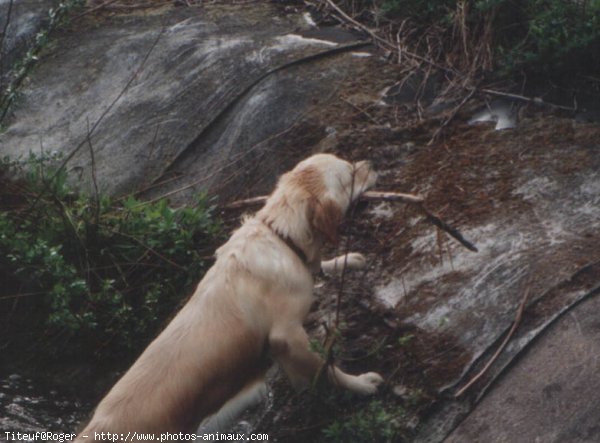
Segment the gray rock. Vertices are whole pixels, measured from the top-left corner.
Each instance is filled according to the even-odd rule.
[[[0,38],[2,45],[0,49],[0,65],[2,70],[0,73],[0,79],[5,76],[14,62],[22,57],[29,47],[34,39],[37,32],[47,24],[48,20],[48,11],[58,4],[58,0],[0,0],[0,35],[6,29],[6,33],[3,38]]]
[[[600,379],[597,375],[600,350],[600,331],[597,313],[600,309],[600,299],[595,297],[576,307],[548,330],[539,341],[497,385],[468,417],[444,442],[450,443],[477,442],[545,442],[594,443],[600,441],[600,428],[597,423],[600,410],[600,401],[596,394],[600,388]]]
[[[99,26],[65,32],[35,70],[0,140],[3,153],[15,157],[56,150],[69,160],[68,167],[79,175],[78,186],[90,189],[92,164],[94,164],[100,190],[115,194],[153,187],[146,195],[152,197],[184,188],[170,197],[184,202],[203,189],[225,196],[264,182],[271,186],[277,173],[289,166],[286,160],[306,153],[307,146],[291,146],[282,141],[296,125],[331,94],[337,81],[353,69],[365,63],[363,58],[353,57],[346,46],[356,49],[357,45],[301,36],[303,28],[308,26],[301,16],[284,16],[271,4],[257,4],[242,12],[239,5],[205,7],[201,16],[188,8],[172,8],[155,15],[116,17]],[[318,129],[312,135],[317,141],[325,135]]]
[[[437,249],[435,232],[417,233],[406,240],[410,253],[391,279],[377,288],[376,293],[382,303],[403,310],[405,321],[432,335],[442,334],[452,340],[448,350],[462,349],[461,358],[444,363],[452,369],[458,368],[438,390],[445,397],[438,411],[420,427],[415,442],[441,442],[473,410],[470,416],[449,441],[466,442],[598,441],[589,417],[597,416],[597,372],[592,371],[594,359],[582,356],[578,351],[589,347],[588,355],[598,354],[590,344],[597,340],[594,328],[582,326],[581,337],[553,326],[557,320],[569,312],[581,319],[597,316],[595,304],[582,303],[580,315],[569,310],[597,294],[600,281],[600,259],[597,246],[600,233],[600,161],[594,126],[572,125],[569,120],[543,117],[523,122],[518,131],[493,132],[479,144],[457,144],[453,154],[458,158],[468,158],[467,152],[503,153],[506,163],[490,164],[478,169],[482,156],[467,162],[469,168],[454,176],[450,186],[462,180],[469,180],[466,192],[459,188],[448,192],[480,208],[485,207],[485,215],[475,221],[467,208],[462,231],[480,250],[475,254],[457,246],[446,260],[429,261],[426,254]],[[521,323],[501,354],[477,382],[458,398],[453,398],[489,361],[510,329],[526,292],[530,292],[530,298]],[[564,419],[560,419],[551,402],[538,395],[550,380],[556,380],[564,391],[551,393],[570,406]],[[445,189],[442,172],[435,177],[437,189]],[[572,431],[582,422],[583,435],[594,437],[579,437]],[[532,345],[535,351],[518,360]],[[567,132],[574,127],[576,137]],[[511,190],[503,194],[496,191],[503,189]],[[532,149],[525,154],[523,146]],[[509,407],[511,397],[515,405]]]
[[[472,124],[483,122],[496,122],[495,130],[513,129],[517,127],[517,118],[518,104],[502,100],[498,100],[491,103],[482,110],[478,111],[472,118],[469,123]]]

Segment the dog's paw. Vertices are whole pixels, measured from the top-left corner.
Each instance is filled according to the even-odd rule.
[[[378,390],[379,386],[385,381],[378,373],[373,372],[369,372],[356,376],[356,392],[363,395],[370,395],[375,394]]]
[[[323,272],[329,275],[340,275],[345,266],[347,270],[352,269],[361,269],[366,267],[367,263],[366,259],[361,253],[352,252],[345,255],[341,255],[333,259],[321,262],[321,268]]]
[[[365,256],[363,254],[355,252],[350,252],[347,256],[346,262],[349,269],[362,269],[366,267],[367,263]],[[341,259],[343,260],[344,258],[342,255]]]

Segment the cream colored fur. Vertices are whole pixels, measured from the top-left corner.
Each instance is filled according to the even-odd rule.
[[[132,433],[194,432],[204,418],[216,412],[231,398],[255,399],[271,359],[279,363],[293,384],[300,387],[309,385],[323,364],[321,357],[309,350],[308,337],[302,325],[313,301],[313,273],[321,267],[320,251],[325,241],[335,241],[337,227],[352,200],[374,184],[376,175],[367,162],[353,165],[329,154],[318,154],[301,162],[290,172],[282,176],[275,190],[264,206],[254,217],[246,219],[243,224],[216,253],[216,262],[201,281],[192,297],[166,328],[148,347],[99,404],[91,420],[81,433],[91,441],[95,432]],[[337,385],[361,394],[373,394],[383,379],[376,373],[350,375],[333,366],[328,369],[329,379]],[[339,272],[345,260],[339,257],[321,264],[326,272]],[[349,267],[364,267],[364,257],[355,253],[346,260]],[[284,240],[291,242],[305,254],[305,262]],[[229,403],[232,413],[223,415],[230,419],[239,410],[239,405]]]
[[[346,255],[342,255],[338,257],[325,261],[321,261],[321,268],[323,272],[327,275],[331,275],[340,274],[343,270],[345,266],[348,269],[363,269],[366,265],[366,259],[361,253],[351,252]]]

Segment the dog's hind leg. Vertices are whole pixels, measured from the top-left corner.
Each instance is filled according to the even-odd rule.
[[[206,418],[200,425],[197,431],[197,435],[225,432],[235,425],[242,413],[248,409],[264,402],[267,396],[267,387],[264,377],[253,380],[243,387],[238,394],[229,400],[214,414]]]
[[[310,349],[309,339],[302,325],[283,321],[275,327],[269,337],[269,342],[273,356],[282,368],[294,386],[300,388],[309,386],[325,363],[321,357]],[[372,372],[365,373],[354,376],[346,373],[334,365],[330,365],[327,369],[328,377],[333,384],[362,395],[370,395],[375,393],[384,380],[379,374]]]

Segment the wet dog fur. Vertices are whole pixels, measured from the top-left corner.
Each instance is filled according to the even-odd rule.
[[[364,256],[354,253],[346,261],[342,257],[321,263],[321,249],[326,242],[336,242],[339,223],[351,202],[375,183],[376,175],[368,162],[350,163],[329,154],[317,154],[301,162],[291,171],[283,175],[265,205],[255,216],[245,219],[242,225],[216,253],[216,262],[203,278],[192,297],[165,329],[147,348],[98,405],[90,422],[79,435],[93,439],[94,432],[129,433],[195,432],[203,419],[222,410],[215,417],[231,421],[244,406],[264,395],[264,377],[271,361],[276,360],[295,387],[308,386],[324,363],[321,357],[309,349],[308,337],[302,325],[313,301],[314,273],[322,269],[330,273],[341,270],[345,261],[351,267],[362,267],[365,263]],[[373,394],[383,381],[378,374],[371,372],[356,376],[347,374],[333,365],[327,369],[331,383],[361,394]]]

